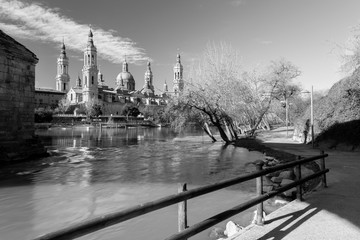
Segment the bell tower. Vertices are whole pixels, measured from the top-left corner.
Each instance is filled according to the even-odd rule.
[[[184,86],[183,75],[183,67],[181,63],[180,54],[177,54],[177,62],[174,67],[173,69],[174,71],[173,90],[173,92],[176,94],[178,94],[183,91]]]
[[[63,92],[67,92],[69,89],[70,78],[68,72],[69,61],[67,56],[66,55],[64,40],[61,48],[61,52],[60,55],[57,59],[57,66],[56,85],[56,90],[59,91]]]
[[[150,61],[148,61],[147,65],[147,69],[144,75],[144,79],[145,81],[142,92],[147,93],[149,95],[153,95],[154,93],[153,79],[153,75],[152,73]]]
[[[97,56],[97,50],[94,44],[93,39],[93,34],[91,30],[91,28],[89,32],[87,46],[84,52],[84,63],[82,71],[83,77],[83,85],[82,83],[83,91],[83,101],[86,102],[92,100],[92,99],[97,100],[98,98],[98,79]]]

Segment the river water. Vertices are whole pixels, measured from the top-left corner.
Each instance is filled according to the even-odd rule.
[[[154,200],[177,192],[178,183],[187,183],[190,189],[234,177],[249,171],[245,164],[264,157],[261,153],[231,146],[224,149],[221,142],[212,143],[209,138],[200,131],[192,130],[180,135],[175,134],[166,128],[101,129],[100,128],[55,128],[48,130],[38,130],[37,132],[52,156],[35,161],[11,166],[1,169],[0,188],[0,239],[29,239],[103,214],[125,209],[132,206]],[[177,232],[177,206],[174,205],[102,230],[78,239],[102,239],[106,240],[119,239],[163,239]],[[255,196],[255,181],[228,188],[193,199],[188,201],[188,224],[191,225],[237,205]],[[241,225],[247,225],[252,217],[252,209],[246,212],[230,218]],[[210,230],[206,230],[190,239],[208,239]],[[224,227],[226,222],[216,225]]]

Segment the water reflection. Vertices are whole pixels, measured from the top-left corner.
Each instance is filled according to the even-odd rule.
[[[11,172],[10,176],[0,181],[0,211],[5,214],[0,221],[0,230],[5,239],[19,239],[30,238],[102,214],[111,212],[156,199],[176,192],[178,182],[186,182],[192,188],[237,176],[245,172],[245,163],[261,158],[262,154],[231,146],[223,149],[221,143],[214,143],[200,132],[193,130],[183,135],[176,135],[168,129],[147,128],[113,129],[79,128],[59,129],[37,131],[52,155],[38,161],[9,167],[0,171]],[[161,239],[177,231],[176,205],[157,212],[101,231],[82,239]],[[202,220],[252,197],[254,193],[254,183],[247,183],[189,201],[190,217],[190,224]],[[250,215],[247,213],[237,217],[237,222],[247,222]],[[192,239],[204,239],[206,232],[199,236]]]

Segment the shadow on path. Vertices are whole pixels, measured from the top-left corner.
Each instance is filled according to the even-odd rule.
[[[288,218],[287,220],[260,238],[258,239],[270,239],[275,240],[284,238],[287,235],[302,224],[320,211],[319,209],[309,206],[305,208],[305,209],[281,216],[275,218],[265,222],[265,224],[269,224],[270,223],[284,218]]]

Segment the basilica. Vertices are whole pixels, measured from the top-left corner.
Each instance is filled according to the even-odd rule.
[[[58,98],[65,97],[72,105],[93,101],[97,101],[103,106],[104,112],[108,114],[113,113],[117,113],[125,103],[142,103],[146,105],[165,105],[169,98],[180,93],[184,89],[183,72],[183,67],[178,53],[177,57],[177,61],[173,68],[174,72],[173,79],[173,90],[169,91],[166,82],[165,82],[163,91],[159,94],[155,94],[153,82],[153,75],[150,62],[147,63],[147,67],[144,76],[144,83],[141,89],[136,90],[136,82],[129,70],[129,65],[125,59],[122,65],[122,71],[116,76],[115,87],[110,87],[105,83],[103,73],[98,69],[97,56],[97,49],[94,43],[92,30],[90,30],[88,36],[87,44],[84,51],[83,60],[82,77],[78,76],[75,86],[70,86],[69,65],[69,60],[66,53],[65,43],[62,44],[60,55],[57,60],[56,91],[52,90],[36,89],[36,101],[44,104],[44,99],[38,99],[47,94],[48,99],[53,95]]]

